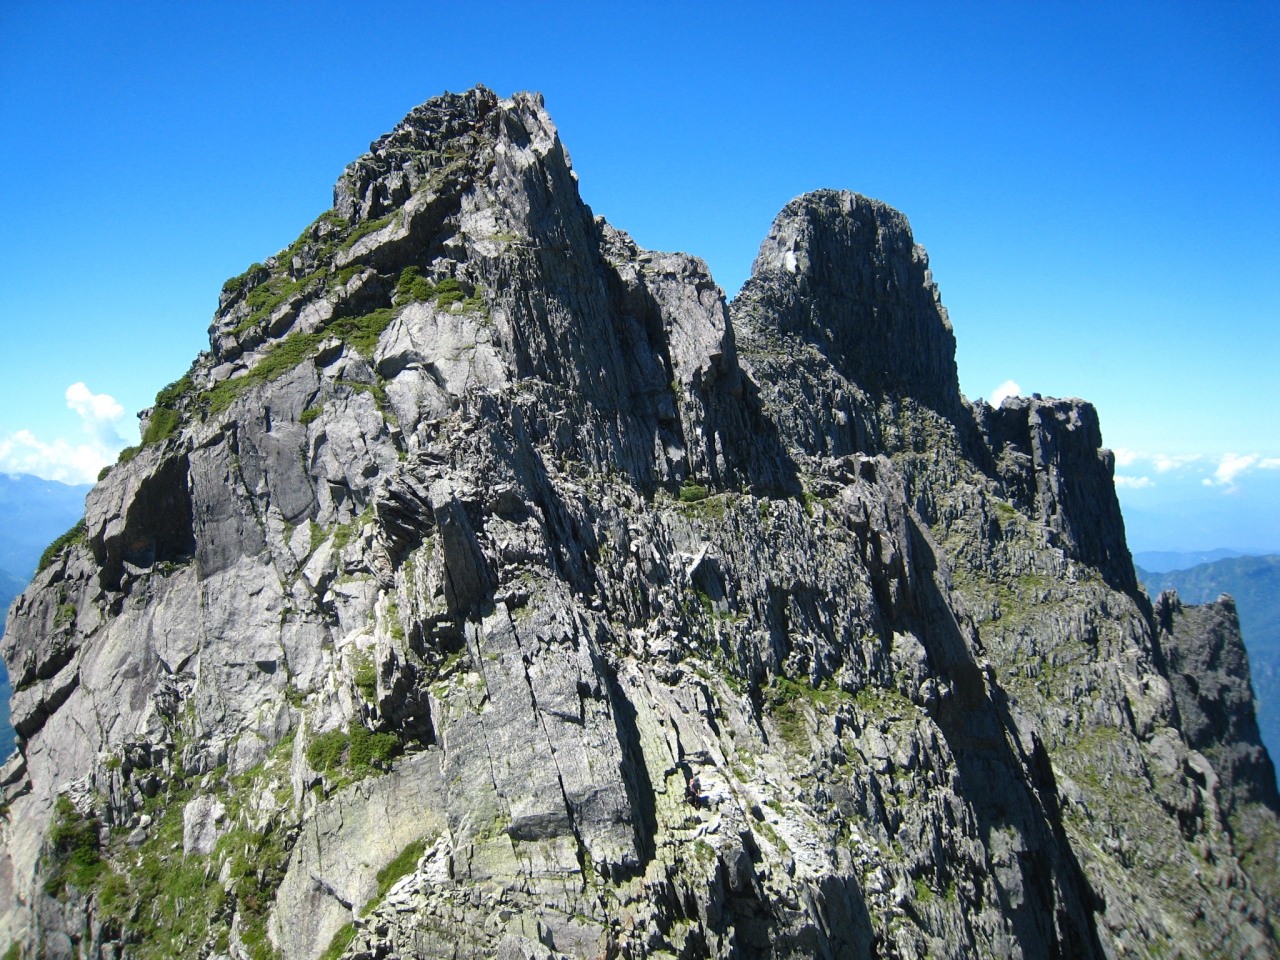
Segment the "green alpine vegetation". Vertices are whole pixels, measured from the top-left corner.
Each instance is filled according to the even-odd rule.
[[[377,872],[378,889],[377,893],[364,908],[363,913],[367,915],[386,895],[395,883],[415,870],[425,851],[425,838],[420,838],[408,844],[390,863]]]
[[[222,288],[224,293],[233,293],[243,289],[253,275],[267,269],[262,263],[255,262],[242,273],[225,281]]]
[[[321,956],[321,960],[339,960],[355,938],[356,929],[353,922],[346,922],[334,935],[328,947]]]
[[[708,495],[707,488],[695,483],[690,482],[685,484],[680,488],[679,495],[679,500],[684,503],[695,503],[706,499]]]
[[[52,542],[41,555],[37,568],[37,572],[42,571],[52,564],[64,549],[74,544],[86,542],[86,525],[83,517],[66,532]]]
[[[364,356],[371,356],[379,338],[394,317],[395,310],[388,308],[373,311],[360,317],[343,318],[332,323],[324,330],[311,333],[295,332],[274,344],[263,358],[245,375],[220,382],[201,396],[213,414],[219,413],[227,409],[236,398],[250,388],[268,383],[287,373],[315,355],[320,344],[329,337],[335,337],[350,345]]]
[[[371,233],[381,229],[390,224],[397,214],[393,213],[383,217],[361,223],[349,231],[341,245],[344,250],[353,246],[358,240]]]
[[[414,265],[403,268],[398,281],[396,291],[396,299],[398,303],[405,303],[417,301],[426,301],[434,295],[436,289],[429,281],[422,277],[420,268]]]
[[[96,819],[84,817],[65,794],[58,797],[55,807],[54,821],[49,833],[50,867],[45,884],[45,892],[55,896],[63,895],[67,883],[72,885],[82,892],[90,891],[105,869],[101,855],[99,834],[100,824]]]
[[[448,277],[435,284],[422,277],[420,268],[412,264],[402,270],[396,287],[396,304],[402,304],[435,300],[436,305],[446,309],[455,303],[461,303],[465,310],[483,310],[483,298],[479,296],[479,290],[469,298],[456,278]]]
[[[136,960],[192,959],[213,952],[228,953],[232,916],[238,914],[239,938],[250,960],[277,960],[279,955],[267,936],[267,920],[288,861],[293,835],[273,816],[262,821],[258,808],[246,802],[270,792],[276,805],[285,810],[293,797],[287,780],[293,740],[289,737],[276,746],[264,763],[240,775],[228,777],[223,767],[197,779],[187,777],[179,766],[143,804],[141,823],[136,831],[117,825],[107,832],[98,817],[83,815],[65,794],[58,798],[48,836],[44,888],[49,895],[67,901],[73,889],[81,895],[92,895],[104,935],[127,946],[123,954]],[[224,807],[213,853],[184,852],[184,808],[199,793],[212,794]],[[119,756],[112,756],[106,768],[120,770]]]
[[[368,702],[376,702],[377,670],[372,656],[368,653],[363,651],[357,654],[355,662],[356,666],[354,677],[354,683]]]
[[[142,438],[142,447],[161,442],[173,433],[181,423],[181,415],[176,411],[170,408],[157,406],[153,409],[147,429]]]
[[[310,285],[321,281],[326,271],[322,268],[295,280],[286,273],[276,276],[254,288],[246,297],[245,301],[251,311],[250,315],[240,322],[232,332],[239,334],[252,329],[272,315],[279,307],[292,297],[305,289]]]
[[[401,752],[401,744],[393,734],[372,732],[356,721],[352,721],[347,730],[333,730],[317,736],[308,745],[306,751],[307,763],[316,771],[335,776],[336,782],[330,789],[335,790],[348,783],[359,780],[385,770],[390,761]]]

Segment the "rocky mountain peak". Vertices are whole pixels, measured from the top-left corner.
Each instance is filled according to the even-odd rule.
[[[906,217],[884,204],[849,191],[819,190],[801,196],[787,204],[774,220],[739,299],[764,303],[780,334],[811,341],[828,356],[842,375],[866,390],[885,396],[910,396],[945,414],[954,415],[960,405],[954,334],[931,274],[925,249],[915,243]]]
[[[579,197],[575,174],[539,96],[522,94],[503,101],[479,87],[465,94],[440,97],[418,108],[346,171],[335,189],[335,206],[274,261],[230,282],[211,331],[214,381],[249,375],[284,343],[336,331],[341,340],[353,326],[390,325],[388,342],[368,358],[373,376],[399,381],[390,398],[411,449],[415,427],[483,392],[500,392],[518,381],[538,396],[537,416],[555,409],[565,421],[558,434],[594,463],[614,462],[643,482],[675,483],[698,475],[713,482],[734,472],[722,441],[692,442],[692,433],[731,429],[715,418],[735,418],[733,398],[741,389],[724,297],[701,261],[679,254],[649,254],[593,214]],[[430,345],[419,344],[405,326],[408,317],[434,324]],[[399,399],[412,388],[412,403]]]
[[[393,130],[370,145],[370,152],[349,164],[334,188],[334,208],[339,215],[353,222],[372,220],[394,211],[433,176],[438,175],[448,166],[478,156],[493,139],[493,124],[486,129],[485,119],[500,105],[498,96],[482,85],[462,94],[445,94],[416,107]],[[519,96],[508,102],[498,122],[513,117],[513,111],[527,106],[525,113],[541,110],[540,98]]]
[[[206,353],[155,398],[140,439],[89,493],[85,516],[11,608],[3,642],[20,751],[0,772],[0,931],[22,958],[524,958],[1063,957],[1276,955],[1278,824],[1265,779],[1228,612],[1150,604],[1135,583],[1096,411],[1082,400],[1018,399],[994,409],[959,396],[951,325],[903,216],[850,192],[806,193],[779,214],[747,284],[730,305],[697,257],[648,251],[589,210],[540,96],[475,90],[428,101],[344,171],[328,209],[289,246],[224,284]]]

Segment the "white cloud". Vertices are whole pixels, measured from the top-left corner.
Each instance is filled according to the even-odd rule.
[[[61,437],[50,443],[43,443],[27,430],[22,430],[0,440],[0,472],[15,474],[31,474],[46,479],[75,484],[95,481],[98,473],[111,459],[98,448],[85,444],[74,447]]]
[[[1225,494],[1235,492],[1239,480],[1249,473],[1258,470],[1280,470],[1280,457],[1264,457],[1257,453],[1243,455],[1232,453],[1213,455],[1198,453],[1168,454],[1149,454],[1118,446],[1113,452],[1117,467],[1137,472],[1144,469],[1140,464],[1149,464],[1151,469],[1160,475],[1171,474],[1171,487],[1183,482],[1193,482],[1197,477],[1203,486],[1220,488]],[[1149,477],[1133,476],[1115,476],[1116,486],[1137,489],[1155,485]]]
[[[991,405],[998,408],[1006,398],[1021,396],[1021,388],[1014,380],[1007,380],[995,389],[990,398]]]
[[[1220,460],[1214,475],[1218,483],[1222,485],[1233,485],[1236,477],[1250,469],[1260,459],[1255,455],[1238,455],[1231,453],[1226,453]]]
[[[1263,457],[1256,453],[1243,455],[1228,453],[1221,456],[1212,477],[1203,480],[1206,485],[1213,485],[1225,488],[1224,492],[1232,492],[1235,488],[1237,479],[1254,470],[1280,470],[1280,457]]]
[[[1263,457],[1257,453],[1241,455],[1230,452],[1219,456],[1195,453],[1189,454],[1147,454],[1123,448],[1118,448],[1114,451],[1118,467],[1128,468],[1139,462],[1148,462],[1157,473],[1164,474],[1172,472],[1184,475],[1199,476],[1201,485],[1224,488],[1224,492],[1231,492],[1240,478],[1253,470],[1280,470],[1280,457]],[[1134,486],[1128,481],[1117,477],[1117,484]]]
[[[1149,461],[1157,472],[1163,473],[1173,470],[1183,468],[1204,458],[1202,454],[1149,454],[1124,448],[1118,448],[1114,451],[1118,467],[1128,467],[1139,461]]]
[[[1155,469],[1159,472],[1165,472],[1186,466],[1201,459],[1202,454],[1165,455],[1161,454],[1152,458]]]
[[[111,396],[105,394],[95,395],[81,382],[68,387],[65,394],[67,405],[82,418],[82,429],[88,434],[90,442],[74,445],[62,438],[56,438],[51,442],[42,441],[28,430],[21,430],[11,435],[0,437],[0,472],[31,474],[46,479],[76,484],[95,481],[101,468],[114,461],[117,451],[126,444],[115,427],[124,415],[124,408]]]
[[[78,413],[83,420],[83,429],[104,448],[117,448],[123,446],[124,442],[116,432],[116,424],[124,416],[124,409],[114,398],[106,394],[94,395],[83,382],[78,382],[68,387],[65,395],[68,407]]]

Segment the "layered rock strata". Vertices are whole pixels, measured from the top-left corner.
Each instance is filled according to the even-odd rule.
[[[904,216],[856,193],[819,190],[780,212],[743,290],[730,304],[697,258],[646,251],[590,211],[540,97],[475,90],[424,103],[344,172],[328,210],[293,245],[224,286],[205,354],[144,413],[144,439],[88,495],[84,530],[12,606],[4,641],[21,752],[3,773],[9,817],[0,826],[0,926],[21,956],[166,957],[966,957],[1275,956],[1275,788],[1228,615],[1149,600],[1136,584],[1096,413],[1082,400],[1010,399],[997,410],[960,395],[949,318]]]

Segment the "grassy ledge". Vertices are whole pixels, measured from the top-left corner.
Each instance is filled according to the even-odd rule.
[[[72,545],[86,542],[86,525],[83,517],[71,528],[52,542],[41,555],[37,568],[37,574],[52,564],[63,550]]]
[[[312,333],[293,333],[276,343],[262,359],[246,374],[237,378],[223,381],[201,395],[211,412],[216,414],[225,410],[243,393],[252,387],[273,381],[314,356],[321,342],[330,337],[336,337],[367,357],[371,356],[378,340],[397,313],[393,308],[382,308],[360,317],[346,318],[333,322],[323,330]]]

